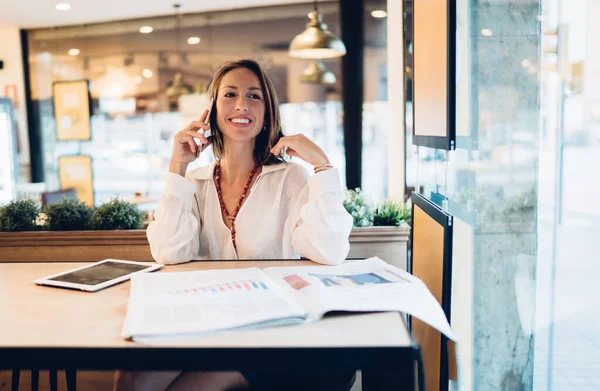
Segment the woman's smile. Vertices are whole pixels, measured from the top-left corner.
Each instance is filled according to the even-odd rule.
[[[231,71],[226,74],[221,81],[221,85],[218,90],[217,95],[216,108],[217,106],[218,127],[222,132],[224,137],[231,141],[248,141],[256,137],[260,132],[264,124],[265,109],[264,94],[258,77],[251,71],[245,68],[240,68]]]
[[[234,126],[238,128],[246,128],[250,126],[254,121],[249,116],[245,116],[241,116],[229,117],[229,122]]]

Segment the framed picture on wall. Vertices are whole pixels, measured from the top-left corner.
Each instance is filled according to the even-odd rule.
[[[477,99],[472,99],[474,95],[474,83],[476,82],[477,68],[472,58],[472,54],[477,52],[477,39],[470,39],[472,32],[470,9],[468,5],[468,0],[455,0],[456,4],[456,37],[455,62],[456,66],[455,81],[455,101],[460,103],[455,105],[455,122],[456,148],[461,149],[478,150],[477,123],[478,103]]]
[[[88,155],[75,155],[71,156],[60,156],[58,161],[59,165],[58,169],[59,173],[60,189],[68,189],[72,188],[76,190],[78,200],[83,202],[87,205],[93,207],[94,203],[93,178],[92,169],[92,158]]]
[[[13,104],[11,100],[7,98],[0,98],[0,206],[5,203],[14,199],[18,174],[18,162],[16,140],[15,118],[13,108]]]
[[[89,90],[89,80],[78,80],[76,81],[62,81],[53,83],[53,94],[54,110],[57,133],[57,140],[61,141],[74,140],[91,140],[91,134],[90,120],[91,114],[91,100]]]
[[[413,94],[413,144],[437,149],[454,150],[456,146],[455,105],[456,99],[455,72],[456,68],[455,57],[456,29],[456,0],[420,0],[413,2],[412,46],[413,50]]]
[[[453,225],[451,216],[425,197],[420,194],[413,192],[411,196],[412,203],[411,236],[411,250],[412,256],[408,268],[409,272],[423,281],[441,306],[449,322],[451,318],[452,248]],[[443,391],[449,391],[449,379],[456,379],[456,364],[454,352],[454,347],[444,335],[419,319],[411,317],[410,322],[411,332],[420,347],[422,353],[425,372],[425,382],[428,390]]]

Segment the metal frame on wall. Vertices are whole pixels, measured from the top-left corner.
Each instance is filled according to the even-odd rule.
[[[89,89],[89,80],[75,80],[71,81],[55,81],[52,86],[54,110],[56,125],[57,141],[68,141],[72,140],[85,141],[91,140],[91,122],[92,108],[91,97]]]
[[[89,155],[63,155],[58,157],[58,166],[60,189],[68,189],[72,188],[76,190],[78,200],[83,202],[92,208],[95,204],[95,197],[93,183],[93,158]]]
[[[454,0],[456,3],[456,58],[454,63],[456,64],[455,97],[455,102],[460,102],[460,105],[455,105],[455,125],[456,149],[478,150],[478,100],[473,98],[478,77],[477,66],[477,56],[472,54],[477,53],[478,40],[469,38],[474,31],[479,31],[475,25],[476,21],[471,15],[472,7],[469,7],[469,0]]]
[[[411,196],[412,203],[411,236],[411,252],[412,256],[408,266],[409,272],[422,280],[428,287],[434,296],[437,291],[441,292],[440,304],[448,320],[451,320],[451,301],[452,261],[452,216],[445,212],[432,202],[419,193],[413,192]],[[438,264],[428,264],[423,269],[436,277],[441,275],[441,286],[434,286],[436,283],[430,274],[421,274],[419,270],[415,270],[415,224],[418,219],[415,215],[415,207],[417,207],[438,224],[443,231],[442,236],[443,240],[442,247],[442,256]],[[417,341],[423,348],[423,357],[426,373],[431,373],[432,368],[427,369],[427,362],[439,359],[439,384],[427,384],[427,389],[443,391],[448,391],[450,377],[448,339],[442,334],[426,324],[422,323],[423,330],[415,330],[412,317],[410,321],[410,329]],[[426,356],[430,351],[425,348],[427,344],[436,344],[435,340],[439,335],[439,349],[435,349],[436,356],[439,352],[439,358]],[[429,248],[435,247],[435,243],[428,243]],[[420,270],[422,265],[418,265]]]
[[[456,63],[455,49],[456,45],[456,0],[428,0],[420,2],[414,2],[413,7],[412,41],[413,53],[413,74],[412,91],[413,103],[412,109],[413,119],[413,134],[412,141],[414,145],[447,150],[454,150],[456,146],[456,129],[455,125],[456,91],[455,81]],[[419,89],[422,81],[432,79],[432,75],[426,72],[421,80],[417,69],[418,57],[421,48],[433,47],[432,39],[444,40],[443,45],[446,49],[445,65],[445,75],[446,79],[445,86],[440,89],[439,94],[443,95],[445,114],[440,126],[445,131],[441,136],[431,132],[431,125],[428,134],[418,134],[420,119],[424,117],[419,113],[420,108],[419,104],[425,105],[423,112],[427,112],[422,115],[433,118],[439,114],[429,100],[419,103],[420,96],[428,89]],[[419,22],[417,18],[419,9],[424,6],[437,8],[442,6],[445,11],[445,20],[446,24],[445,35],[441,36],[439,32],[438,24],[434,21],[429,20],[429,23],[419,23],[419,29],[425,28],[425,40],[421,41],[415,34],[415,27]],[[437,64],[437,61],[426,61],[426,63]],[[432,53],[424,50],[426,56]],[[437,87],[433,94],[438,95]],[[433,16],[428,14],[429,19]]]
[[[7,113],[6,123],[8,124],[5,134],[0,134],[0,140],[4,141],[0,146],[0,206],[6,201],[10,201],[13,197],[15,192],[15,185],[18,180],[19,173],[17,144],[14,109],[13,103],[10,98],[0,98],[0,115],[3,111]],[[3,132],[3,126],[0,122],[0,132]],[[3,194],[8,196],[3,200]]]

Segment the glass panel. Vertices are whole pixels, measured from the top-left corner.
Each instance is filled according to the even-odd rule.
[[[97,205],[115,196],[136,201],[156,201],[164,188],[174,134],[198,118],[209,102],[205,92],[215,69],[226,61],[252,57],[261,64],[273,82],[283,111],[284,134],[300,132],[313,136],[343,175],[345,167],[341,126],[341,92],[340,59],[325,60],[325,66],[338,77],[335,85],[303,85],[298,78],[310,61],[293,59],[286,53],[290,40],[305,29],[311,5],[297,4],[197,14],[184,14],[178,20],[173,15],[137,20],[29,31],[29,58],[34,114],[38,119],[31,124],[41,130],[44,158],[44,172],[47,191],[59,188],[57,168],[58,156],[72,154],[90,154],[93,159],[95,200]],[[91,122],[92,141],[56,141],[56,129],[52,103],[52,83],[57,80],[89,79],[93,110]],[[319,4],[319,10],[332,32],[339,35],[338,3]],[[210,149],[188,168],[192,169],[210,162],[213,158]],[[138,30],[141,25],[150,25],[155,29],[149,34],[141,34]],[[201,42],[187,41],[191,37],[199,37]]]
[[[424,195],[434,201],[448,200],[448,212],[457,217],[456,235],[454,239],[452,325],[463,340],[458,345],[458,382],[451,381],[450,390],[529,390],[533,387],[535,291],[536,286],[538,179],[539,137],[539,53],[541,49],[538,19],[540,4],[538,0],[508,1],[457,1],[458,23],[457,42],[460,48],[454,48],[458,84],[456,100],[457,112],[457,134],[464,138],[457,144],[463,148],[448,152],[421,147],[417,157],[411,138],[413,124],[410,76],[412,69],[410,29],[407,49],[408,83],[406,119],[407,125],[407,186],[421,188]],[[411,19],[412,2],[407,0],[405,10]],[[523,67],[523,59],[527,59],[531,68]]]
[[[329,158],[331,162],[339,171],[341,183],[345,186],[345,159],[342,118],[342,105],[340,102],[330,101],[332,102],[318,103],[311,102],[295,104],[284,104],[280,105],[282,124],[284,130],[287,135],[302,133],[322,148]],[[306,167],[309,172],[313,172],[313,166],[297,158],[291,160]]]
[[[363,70],[363,90],[362,141],[362,189],[367,198],[376,204],[383,201],[388,192],[388,147],[387,62],[387,29],[386,0],[364,0],[364,22],[365,28]]]
[[[12,101],[5,99],[0,99],[0,190],[0,206],[14,198],[15,192],[15,184],[17,179],[18,169],[17,153],[14,120]]]
[[[536,328],[534,380],[535,390],[598,390],[600,386],[600,355],[598,350],[600,330],[600,301],[595,291],[597,287],[596,277],[600,271],[600,257],[597,253],[597,240],[600,235],[600,212],[594,195],[600,188],[600,177],[595,171],[596,161],[600,148],[600,56],[595,44],[600,30],[597,21],[600,16],[600,2],[585,0],[548,0],[544,2],[541,16],[543,36],[541,113],[542,112],[540,150],[540,209],[538,227],[538,246],[539,250],[537,280],[538,309],[536,315]]]

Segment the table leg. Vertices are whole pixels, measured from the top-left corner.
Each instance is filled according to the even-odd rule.
[[[76,370],[74,369],[65,369],[67,388],[68,391],[76,391]]]
[[[38,391],[39,385],[39,369],[31,369],[31,391]]]
[[[365,391],[415,391],[415,379],[414,372],[401,371],[393,372],[370,370],[362,370],[362,390]]]
[[[12,372],[11,387],[11,391],[17,391],[19,390],[20,374],[20,369],[18,368],[14,368]]]
[[[58,388],[57,369],[49,369],[50,390],[51,391],[58,391]]]

